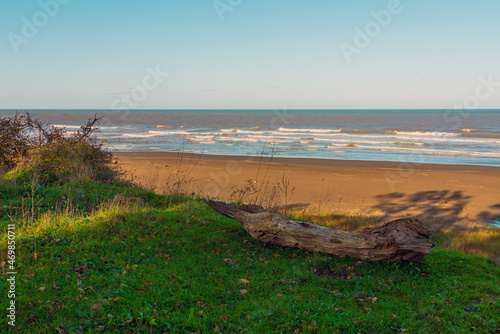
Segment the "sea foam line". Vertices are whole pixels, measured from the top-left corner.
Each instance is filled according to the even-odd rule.
[[[378,150],[382,151],[407,152],[412,152],[425,154],[442,155],[457,155],[472,156],[495,157],[500,157],[500,152],[481,152],[469,151],[449,150],[431,149],[409,148],[400,147],[382,146],[374,146],[360,145],[356,145],[350,148],[357,149]],[[336,146],[330,146],[327,148],[336,148],[339,146],[335,145]]]

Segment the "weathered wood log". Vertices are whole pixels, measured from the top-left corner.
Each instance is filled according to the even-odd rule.
[[[341,256],[349,256],[372,260],[383,260],[388,259],[393,261],[408,260],[415,262],[421,262],[426,255],[430,253],[434,245],[429,239],[430,233],[418,219],[401,219],[389,222],[379,227],[350,232],[336,230],[306,222],[295,221],[277,214],[265,212],[262,207],[251,205],[236,205],[213,201],[205,200],[208,205],[216,211],[243,224],[246,231],[254,238],[263,242],[281,246],[294,247],[315,252],[321,252]]]

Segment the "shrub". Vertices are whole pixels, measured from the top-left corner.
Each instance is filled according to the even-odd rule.
[[[110,152],[104,149],[102,144],[91,135],[98,130],[97,125],[100,119],[96,116],[74,133],[70,133],[63,128],[56,127],[32,118],[29,113],[24,114],[17,114],[11,118],[0,118],[2,129],[0,133],[0,172],[4,173],[16,169],[21,169],[13,174],[26,174],[26,170],[40,182],[45,184],[57,182],[63,183],[77,179],[97,180],[107,182],[114,181],[119,174],[117,169],[112,166],[112,156]]]
[[[14,168],[16,166],[18,158],[25,156],[29,148],[28,131],[28,125],[26,120],[26,116],[17,114],[12,118],[0,117],[0,173],[4,173]]]

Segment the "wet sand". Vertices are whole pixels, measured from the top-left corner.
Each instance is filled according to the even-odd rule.
[[[263,183],[278,184],[284,175],[290,182],[290,189],[294,187],[293,192],[289,191],[287,205],[294,209],[376,217],[382,221],[406,217],[417,217],[432,225],[448,229],[469,229],[500,216],[500,167],[428,164],[388,162],[291,158],[273,158],[225,156],[150,152],[114,153],[120,167],[142,184],[160,190],[164,189],[169,175],[181,175],[191,182],[187,185],[190,191],[217,199],[228,200],[235,188],[242,189],[249,179],[257,187]],[[284,193],[280,191],[280,204],[285,205]]]

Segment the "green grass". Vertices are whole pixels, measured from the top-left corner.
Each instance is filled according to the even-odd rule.
[[[436,247],[422,264],[361,261],[263,244],[252,239],[241,225],[216,213],[197,199],[159,195],[125,184],[105,185],[95,182],[74,183],[59,187],[48,187],[4,181],[0,183],[0,219],[2,226],[0,241],[1,262],[7,261],[7,223],[16,224],[17,313],[15,333],[207,333],[219,332],[274,333],[393,333],[404,332],[417,333],[500,332],[500,269],[492,259]],[[2,296],[0,306],[5,314],[8,304],[6,279],[0,281]],[[2,314],[0,328],[6,331],[8,319]]]

